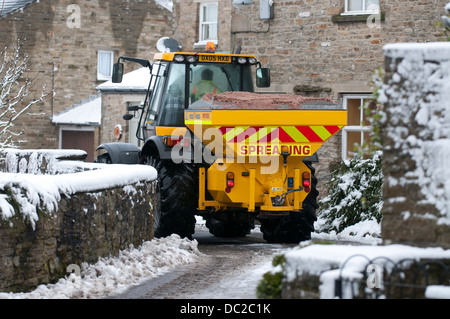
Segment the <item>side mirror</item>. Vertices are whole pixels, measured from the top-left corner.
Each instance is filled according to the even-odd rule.
[[[271,86],[270,71],[270,69],[268,68],[258,68],[256,72],[256,83],[257,87],[262,88],[266,88]]]
[[[131,114],[125,114],[123,117],[123,118],[125,121],[129,121],[135,117]]]
[[[123,63],[115,63],[113,67],[113,71],[112,80],[113,83],[121,83],[123,78],[124,67]]]
[[[127,111],[131,112],[135,112],[140,110],[139,106],[135,105],[130,105],[132,106],[127,106]]]

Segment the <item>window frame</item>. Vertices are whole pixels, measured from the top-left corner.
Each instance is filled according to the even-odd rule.
[[[361,103],[360,104],[360,125],[348,125],[342,129],[342,145],[341,156],[344,161],[352,159],[348,155],[348,133],[353,132],[360,132],[361,136],[360,145],[364,145],[363,144],[365,140],[364,137],[364,133],[370,133],[372,130],[372,126],[363,125],[364,121],[364,109],[362,106],[369,100],[370,100],[372,95],[369,93],[363,93],[359,94],[342,94],[343,108],[348,111],[348,104],[349,100],[355,100],[360,99]]]
[[[213,2],[210,1],[206,2],[200,2],[199,17],[199,36],[198,40],[197,45],[203,45],[211,41],[215,43],[217,46],[218,42],[218,38],[219,36],[218,32],[219,18],[218,20],[219,14],[219,2],[217,1]],[[206,21],[208,22],[203,21],[203,9],[206,7],[210,6],[213,5],[217,6],[217,19],[214,23],[214,21]],[[203,32],[203,26],[207,24],[209,25],[216,24],[217,28],[217,30],[216,39],[209,39],[203,40],[204,35]]]
[[[367,0],[362,0],[363,2],[363,11],[349,10],[350,5],[349,2],[350,1],[352,0],[345,0],[345,5],[344,12],[340,14],[343,15],[365,15],[380,14],[380,1],[378,0],[378,9],[376,10],[367,10],[365,9]]]
[[[98,50],[97,55],[97,80],[100,81],[108,81],[112,79],[113,68],[114,60],[114,51],[104,50]],[[110,66],[110,70],[109,75],[104,75],[106,74],[101,73],[100,66],[100,56],[103,54],[110,54],[110,58],[111,57],[109,62]]]

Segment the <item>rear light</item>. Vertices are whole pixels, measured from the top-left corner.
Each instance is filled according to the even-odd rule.
[[[183,141],[183,145],[186,147],[190,146],[191,142],[190,138],[184,138]]]
[[[229,193],[230,193],[232,188],[235,186],[235,176],[233,172],[228,172],[227,174],[227,178],[226,187],[227,185],[226,192]]]
[[[305,192],[309,193],[311,190],[311,176],[309,172],[304,172],[302,175],[302,184],[304,188]]]
[[[167,136],[169,137],[164,137],[163,140],[164,144],[165,144],[169,147],[173,147],[182,143],[183,146],[188,147],[190,144],[190,138],[185,138],[182,136]]]
[[[164,142],[167,146],[172,147],[179,143],[180,142],[179,138],[169,137],[167,137],[163,139]]]

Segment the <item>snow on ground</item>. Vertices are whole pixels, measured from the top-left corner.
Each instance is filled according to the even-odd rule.
[[[0,299],[71,299],[104,298],[122,293],[132,286],[140,284],[147,280],[163,275],[179,266],[196,262],[202,255],[198,249],[198,242],[182,239],[176,235],[166,238],[152,240],[137,248],[131,248],[121,252],[119,257],[102,258],[94,265],[82,264],[81,277],[71,273],[56,284],[42,285],[32,292],[14,294],[0,293]],[[398,261],[405,258],[450,258],[450,251],[439,248],[420,248],[402,245],[382,246],[380,238],[376,234],[381,227],[370,220],[350,227],[340,234],[313,234],[313,240],[302,244],[294,248],[276,251],[276,254],[284,254],[286,258],[285,275],[288,280],[292,280],[297,273],[306,272],[319,275],[322,283],[320,287],[321,298],[334,298],[334,281],[339,275],[339,270],[332,270],[343,264],[349,257],[360,254],[372,259],[382,256]],[[256,298],[255,290],[264,273],[271,271],[281,271],[272,267],[270,261],[249,269],[243,273],[219,282],[209,289],[223,290],[222,299],[240,299]],[[347,264],[345,274],[347,278],[359,278],[367,263],[366,258],[356,258]],[[427,290],[427,298],[450,298],[450,290],[439,286],[430,286]],[[321,240],[334,241],[347,241],[358,244],[348,245],[339,244],[327,245],[314,243]],[[196,229],[205,230],[205,222],[198,216]],[[197,292],[196,298],[211,298],[206,290]],[[367,235],[366,229],[375,230],[372,235]],[[253,232],[260,232],[258,226]]]
[[[381,225],[374,219],[360,222],[354,225],[345,228],[342,232],[338,233],[332,231],[329,233],[312,233],[312,240],[325,241],[333,241],[348,242],[371,245],[376,245],[382,243],[381,234]],[[319,219],[316,223],[316,229],[318,229],[317,225],[326,222]]]
[[[155,239],[149,242],[145,242],[141,247],[128,249],[121,252],[119,257],[102,258],[95,265],[82,264],[81,277],[74,274],[59,280],[57,284],[42,285],[30,293],[18,293],[14,294],[0,293],[0,299],[69,299],[106,298],[110,295],[116,295],[125,291],[132,286],[140,284],[147,280],[163,275],[179,266],[198,261],[201,255],[198,249],[198,242],[180,238],[177,234],[170,237],[161,239]],[[228,278],[217,283],[224,292],[220,298],[230,299],[243,298],[256,298],[256,287],[264,274],[272,269],[271,262],[267,262],[249,269],[233,278]],[[346,235],[345,240],[367,241],[372,243],[374,238]],[[201,217],[197,217],[196,230],[206,230],[205,222]],[[199,291],[195,297],[209,299],[208,291]],[[287,253],[294,254],[298,249],[286,250],[277,249],[275,254]],[[337,236],[329,234],[326,240],[337,240]],[[313,234],[317,238],[323,238],[324,234]],[[259,226],[251,232],[259,232]],[[367,227],[361,224],[362,228]],[[338,247],[334,245],[329,247]]]
[[[131,286],[140,284],[144,281],[161,275],[179,266],[196,261],[201,255],[198,249],[198,242],[182,239],[176,235],[143,243],[139,248],[130,248],[121,252],[118,257],[101,258],[95,265],[81,264],[81,277],[74,273],[59,280],[56,284],[42,285],[30,293],[18,293],[14,294],[0,293],[0,299],[87,299],[102,298],[123,292]]]

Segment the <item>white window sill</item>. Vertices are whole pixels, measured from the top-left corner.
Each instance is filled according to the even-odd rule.
[[[109,76],[104,76],[98,75],[97,77],[97,81],[108,81],[112,80],[112,77],[111,76],[107,77]]]
[[[380,14],[380,11],[350,11],[348,12],[344,12],[339,15],[343,16],[347,16],[360,15],[367,15]]]

